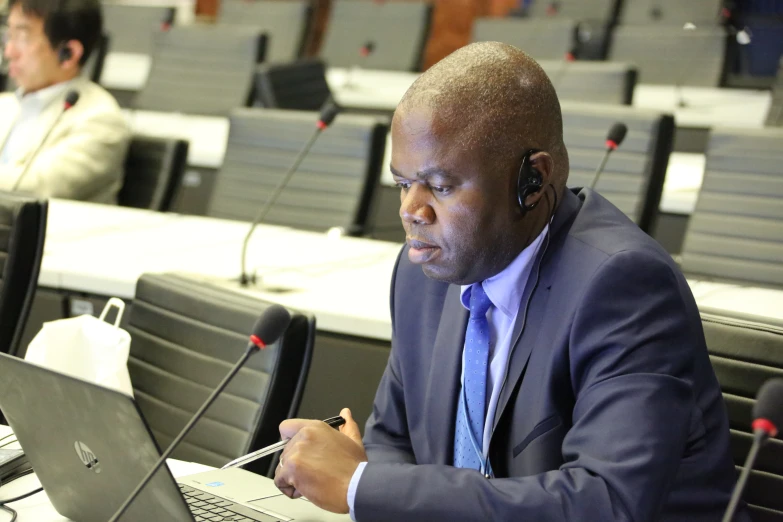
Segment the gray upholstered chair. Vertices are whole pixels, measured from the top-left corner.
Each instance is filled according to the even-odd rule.
[[[617,62],[574,61],[555,60],[539,60],[538,62],[550,78],[557,92],[559,99],[596,103],[631,105],[637,78],[637,69],[632,64]]]
[[[218,23],[224,25],[242,25],[255,27],[268,36],[265,60],[269,62],[288,62],[296,59],[302,55],[303,48],[308,30],[312,9],[311,0],[288,0],[284,2],[277,0],[221,0]]]
[[[500,41],[518,47],[535,59],[554,60],[564,60],[566,56],[575,46],[577,25],[575,21],[566,18],[544,19],[497,18],[479,18],[474,22],[472,42],[489,41]]]
[[[765,124],[768,126],[774,126],[783,127],[783,57],[781,57],[775,83],[772,89],[772,100]]]
[[[702,321],[711,361],[721,387],[728,412],[731,435],[731,448],[735,464],[739,467],[743,465],[753,440],[751,423],[753,419],[752,411],[756,395],[762,384],[769,379],[783,377],[783,325],[772,325],[742,318],[736,318],[702,309]],[[783,497],[780,493],[783,489],[783,441],[773,438],[761,449],[744,494],[744,499],[749,505],[754,520],[762,522],[783,522]]]
[[[249,335],[257,318],[270,304],[234,288],[213,286],[204,281],[171,274],[159,275],[145,274],[139,279],[127,326],[132,339],[128,366],[136,400],[161,448],[166,448],[246,349]],[[278,424],[283,420],[296,415],[306,381],[312,354],[315,326],[314,317],[292,311],[291,324],[281,339],[253,356],[197,424],[174,453],[174,458],[218,467],[237,457],[279,440]],[[274,460],[264,459],[246,467],[262,474],[274,472]]]
[[[175,193],[180,184],[187,164],[188,142],[180,139],[142,136],[134,136],[129,147],[124,166],[124,182],[118,197],[118,203],[123,206],[162,211],[169,211],[174,201]]]
[[[533,17],[537,18],[548,17],[559,17],[570,18],[576,20],[592,20],[601,21],[605,23],[614,23],[617,16],[620,4],[620,0],[533,0],[528,9],[528,14]]]
[[[783,176],[780,169],[783,164],[783,129],[736,129],[714,128],[708,144],[705,173],[695,209],[690,219],[683,246],[681,267],[685,273],[696,278],[737,280],[760,285],[783,286]]]
[[[150,73],[146,84],[135,99],[135,108],[147,110],[221,116],[227,116],[232,108],[246,106],[251,102],[252,84],[256,64],[263,60],[266,38],[256,28],[228,26],[180,26],[174,27],[162,35],[154,56]]]
[[[276,64],[261,64],[256,74],[255,92],[256,96],[253,105],[258,107],[314,111],[319,110],[332,94],[326,78],[325,64],[320,59],[303,59],[295,62]]]
[[[569,153],[570,167],[568,186],[573,187],[588,186],[606,149],[605,142],[610,127],[616,122],[624,122],[628,128],[628,134],[619,149],[613,152],[595,189],[616,206],[648,233],[652,232],[657,215],[664,180],[673,141],[674,121],[672,116],[655,111],[631,107],[563,102],[562,107],[565,143]]]
[[[616,27],[609,55],[610,60],[634,63],[639,69],[639,84],[656,84],[718,87],[721,81],[725,54],[726,36],[724,29],[720,27],[697,27],[688,31],[681,26],[643,25],[624,25]]]
[[[14,355],[22,355],[26,348],[20,347],[20,342],[36,290],[39,271],[43,254],[47,217],[47,202],[16,194],[0,191],[0,351]]]
[[[725,0],[624,0],[621,16],[621,23],[642,25],[654,23],[673,25],[681,27],[688,22],[698,25],[719,25],[722,21],[722,8]]]
[[[419,71],[422,63],[424,50],[429,34],[432,12],[432,5],[429,1],[377,2],[361,0],[334,0],[320,55],[329,67],[349,67],[359,64],[364,68],[409,71]],[[374,43],[374,51],[365,58],[360,58],[360,50],[368,42]]]
[[[161,32],[170,28],[174,22],[176,10],[173,6],[149,6],[108,3],[103,3],[104,30],[111,39],[111,52],[134,53],[152,55],[154,51],[156,40]]]
[[[385,119],[361,115],[341,114],[317,141],[267,216],[264,222],[323,232],[332,227],[342,227],[352,233],[361,234],[366,224],[374,191],[377,187],[388,125]],[[232,113],[227,149],[223,165],[218,174],[208,214],[214,217],[251,221],[283,176],[296,156],[315,130],[318,113],[287,110],[257,109],[238,109]]]

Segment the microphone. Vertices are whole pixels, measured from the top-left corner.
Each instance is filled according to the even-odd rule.
[[[277,341],[287,328],[291,319],[289,312],[282,306],[273,304],[263,312],[254,325],[246,351],[187,424],[129,496],[111,518],[109,522],[115,522],[126,512],[128,508],[172,453],[218,396],[226,387],[251,356],[258,351]]]
[[[577,46],[572,46],[564,55],[556,72],[552,75],[551,82],[556,91],[560,85],[569,69],[572,62],[576,61],[577,55]]]
[[[595,173],[593,178],[588,188],[594,189],[606,165],[610,154],[620,146],[624,139],[627,133],[627,127],[624,123],[618,122],[612,126],[607,136],[606,143],[606,150],[599,166]]]
[[[549,16],[554,16],[558,14],[560,9],[560,2],[552,2],[547,6],[546,10],[546,14]]]
[[[62,110],[49,128],[41,141],[26,163],[21,173],[10,191],[16,191],[22,180],[29,170],[35,159],[45,144],[54,128],[60,121],[64,114],[74,106],[75,106],[79,99],[80,95],[78,91],[74,90],[67,91]]]
[[[173,25],[175,19],[176,13],[176,8],[172,7],[166,10],[167,11],[164,19],[161,24],[161,31],[165,32],[169,31]]]
[[[358,62],[350,68],[347,72],[345,80],[343,84],[343,88],[352,88],[353,84],[352,80],[354,75],[354,71],[360,68],[362,64],[366,61],[369,56],[373,54],[376,48],[375,42],[371,40],[364,43],[359,51],[360,58]]]
[[[341,109],[330,97],[323,105],[314,132],[299,152],[291,166],[268,198],[265,204],[256,215],[244,240],[241,257],[241,272],[239,281],[241,286],[246,287],[251,283],[256,284],[255,274],[248,275],[246,268],[247,251],[250,239],[258,224],[265,218],[296,171],[309,152],[315,142],[320,135],[334,120]]]
[[[752,424],[754,439],[739,479],[733,491],[731,499],[721,522],[731,522],[733,518],[753,466],[762,445],[769,439],[777,436],[779,428],[783,428],[783,379],[778,378],[769,380],[763,384],[757,395],[757,401],[753,409],[754,420]]]

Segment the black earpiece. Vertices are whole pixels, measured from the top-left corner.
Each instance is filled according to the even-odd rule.
[[[541,190],[543,185],[543,178],[539,171],[531,165],[531,156],[540,151],[536,149],[530,149],[523,156],[519,171],[517,183],[517,195],[520,208],[523,213],[532,210],[536,207],[538,202],[529,205],[525,203],[527,197]]]
[[[70,47],[64,45],[59,49],[58,54],[58,59],[61,64],[71,59],[73,55]]]

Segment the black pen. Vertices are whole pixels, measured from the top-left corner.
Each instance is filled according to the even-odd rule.
[[[286,439],[235,459],[220,468],[220,470],[243,465],[267,456],[283,449],[290,439]],[[336,416],[324,420],[323,422],[336,429],[345,423],[345,419],[340,416]]]

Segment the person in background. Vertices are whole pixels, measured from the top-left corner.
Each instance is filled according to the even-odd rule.
[[[3,30],[4,57],[7,63],[9,77],[17,86],[16,91],[0,94],[0,190],[26,192],[41,197],[63,198],[105,203],[116,203],[117,194],[122,185],[123,165],[130,137],[130,129],[115,100],[106,90],[81,75],[83,67],[99,43],[102,33],[102,16],[100,0],[8,0],[7,27]],[[67,98],[73,99],[78,92],[78,101],[64,113]]]

